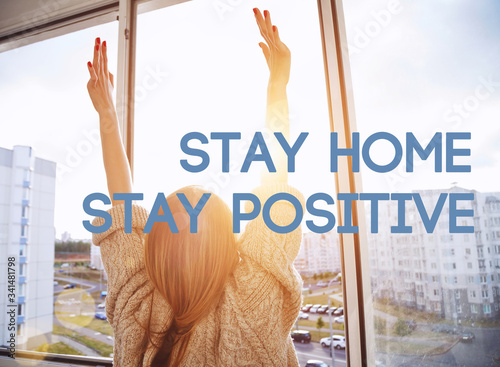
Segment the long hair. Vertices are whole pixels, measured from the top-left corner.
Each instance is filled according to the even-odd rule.
[[[167,202],[179,232],[173,234],[167,222],[156,222],[145,239],[145,265],[148,275],[154,286],[170,305],[174,315],[170,328],[166,332],[161,346],[155,346],[159,349],[151,366],[178,366],[184,357],[194,328],[209,312],[211,308],[217,304],[223,292],[226,281],[240,259],[236,246],[236,238],[233,232],[231,211],[221,198],[212,194],[197,217],[197,233],[190,233],[190,219],[177,194],[183,193],[194,208],[206,191],[194,186],[190,186],[181,189],[167,197]],[[154,332],[149,327],[145,330],[150,341]]]

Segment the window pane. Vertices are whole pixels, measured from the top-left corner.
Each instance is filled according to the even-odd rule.
[[[498,21],[500,10],[497,2],[397,1],[359,1],[345,2],[347,30],[358,128],[361,146],[373,133],[385,131],[394,134],[402,145],[403,158],[395,170],[385,173],[377,173],[362,160],[363,191],[367,193],[411,193],[405,207],[405,225],[413,228],[407,233],[394,233],[390,226],[398,226],[398,204],[395,199],[380,201],[378,215],[378,233],[369,233],[367,243],[374,308],[374,320],[376,359],[388,366],[412,365],[431,366],[439,365],[490,366],[500,355],[498,344],[500,317],[499,306],[500,266],[497,234],[500,214],[500,187],[497,179],[500,166],[498,151],[500,132],[498,121],[500,107],[498,89],[500,77],[499,56],[500,27]],[[471,149],[470,157],[455,157],[453,165],[472,165],[472,173],[448,173],[445,139],[452,138],[451,132],[471,133],[471,139],[455,140],[454,147]],[[436,149],[424,161],[414,153],[414,172],[408,172],[407,132],[411,132],[424,149],[435,136],[435,148],[442,144],[442,173],[435,161]],[[395,148],[386,140],[373,143],[369,154],[374,163],[381,166],[389,164],[395,156]],[[455,222],[451,200],[459,194],[472,194],[472,199],[458,201],[458,210],[474,210],[473,216],[459,216],[456,225],[473,227],[473,233],[453,233],[452,226]],[[425,228],[421,210],[416,207],[419,199],[430,217],[442,193],[446,199],[434,228]],[[367,206],[366,232],[373,230]]]
[[[251,7],[269,10],[282,38],[292,52],[292,68],[288,90],[291,130],[291,141],[296,141],[301,131],[310,133],[297,155],[295,173],[289,173],[289,181],[307,197],[322,191],[335,198],[335,180],[328,167],[329,123],[321,40],[316,2],[293,1],[284,2],[258,1],[248,4],[221,6],[220,2],[192,1],[139,15],[138,26],[136,80],[134,184],[135,191],[145,193],[144,205],[150,209],[158,192],[170,193],[184,186],[197,184],[221,196],[232,209],[232,193],[249,193],[259,185],[262,162],[253,163],[248,174],[240,171],[255,131],[264,131],[266,107],[266,92],[269,73],[264,57],[258,43],[262,41]],[[304,306],[311,304],[298,322],[298,328],[311,332],[313,343],[307,346],[295,343],[300,365],[305,365],[308,359],[331,361],[329,348],[323,348],[317,341],[329,335],[328,306],[316,312],[322,305],[343,306],[340,267],[339,239],[336,232],[312,233],[303,222],[303,241],[295,266],[304,278]],[[232,141],[230,151],[230,172],[222,172],[220,141],[212,140],[201,148],[210,153],[210,163],[207,169],[199,173],[189,173],[180,166],[181,159],[195,160],[182,152],[179,144],[183,136],[190,132],[201,132],[209,138],[211,132],[241,132],[241,141]],[[337,366],[345,364],[345,340],[333,344],[341,349],[333,351]],[[344,335],[342,322],[335,323],[333,318],[342,316],[341,310],[332,318],[334,334]],[[314,219],[315,225],[326,225],[326,219],[306,215],[304,220]],[[316,206],[336,214],[335,206],[317,202]],[[325,323],[320,332],[316,327],[319,316]]]
[[[100,291],[106,284],[102,271],[89,269],[91,236],[82,225],[82,220],[89,219],[83,215],[82,204],[84,197],[93,192],[106,192],[106,183],[102,164],[98,118],[88,95],[86,86],[89,76],[86,64],[92,57],[94,39],[98,36],[108,41],[110,51],[109,60],[110,69],[116,74],[117,21],[5,52],[0,54],[0,108],[2,112],[0,142],[0,252],[4,257],[0,262],[0,289],[5,290],[0,306],[2,312],[10,311],[6,298],[7,255],[16,258],[16,277],[15,284],[17,295],[14,308],[17,327],[16,348],[61,353],[87,353],[88,348],[68,347],[74,339],[99,351],[92,355],[110,356],[113,341],[106,338],[111,330],[107,322],[95,319],[95,312],[103,312],[96,306],[102,302]],[[7,316],[0,319],[0,339],[5,342],[10,334]],[[63,289],[68,284],[76,284],[74,289]]]

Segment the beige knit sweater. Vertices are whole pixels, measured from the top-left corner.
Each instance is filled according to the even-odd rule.
[[[238,242],[241,260],[228,281],[219,303],[194,330],[182,366],[299,366],[290,332],[298,315],[302,300],[301,293],[302,281],[293,264],[301,243],[301,227],[288,234],[279,234],[269,230],[260,214],[256,219],[248,223]],[[172,319],[171,308],[154,288],[147,275],[144,264],[143,243],[143,230],[149,214],[143,207],[134,205],[132,211],[133,232],[129,234],[124,233],[124,204],[109,209],[113,222],[111,228],[106,232],[93,235],[93,243],[101,248],[101,255],[108,278],[108,294],[106,300],[106,314],[114,332],[114,367],[137,366],[150,366],[155,351],[150,347],[144,355],[139,354],[145,331],[139,324],[146,326],[149,319],[155,330],[168,328]],[[289,202],[279,201],[272,206],[271,217],[277,225],[291,224],[295,216],[295,210]],[[287,185],[260,186],[254,192],[263,203],[273,194],[279,192],[291,193],[303,203],[303,197],[298,191]],[[92,223],[96,226],[104,224],[103,218],[97,217]]]

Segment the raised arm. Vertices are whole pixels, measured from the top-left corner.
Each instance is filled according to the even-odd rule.
[[[87,65],[90,75],[90,79],[87,85],[87,88],[94,107],[99,114],[103,159],[107,180],[108,189],[111,200],[114,193],[130,193],[132,189],[132,182],[130,169],[121,137],[118,122],[118,118],[112,96],[114,85],[113,76],[108,70],[107,48],[106,41],[100,43],[100,39],[96,37],[94,48],[93,63],[89,61]],[[113,201],[113,207],[117,202]]]
[[[272,24],[269,11],[265,10],[263,16],[259,9],[255,8],[254,11],[257,23],[261,34],[266,42],[259,43],[264,55],[270,71],[267,93],[266,130],[271,133],[278,132],[282,132],[287,141],[289,141],[289,114],[286,87],[288,83],[290,73],[291,55],[287,46],[281,41],[277,27]],[[287,183],[288,178],[287,165],[287,157],[283,150],[276,139],[271,139],[270,145],[270,149],[276,168],[277,173],[272,173],[266,172],[262,174],[261,180],[262,184],[279,183]]]

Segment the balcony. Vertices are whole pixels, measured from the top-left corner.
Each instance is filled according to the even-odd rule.
[[[19,279],[19,283],[26,283],[26,276],[20,276]]]
[[[18,300],[17,298],[18,304],[24,304],[25,302],[25,296],[18,296]]]
[[[17,323],[18,325],[24,323],[25,319],[25,316],[18,316],[17,319]]]
[[[23,183],[23,187],[26,188],[30,188],[30,181],[28,181],[24,180]]]
[[[22,202],[22,206],[29,206],[29,200],[27,199],[23,199]]]
[[[24,225],[28,225],[29,223],[29,222],[28,218],[23,218],[25,217],[21,218],[21,224]]]
[[[26,256],[20,256],[19,261],[20,264],[25,264],[27,261]]]
[[[27,242],[27,237],[21,237],[20,240],[20,244],[27,244],[28,240]]]

